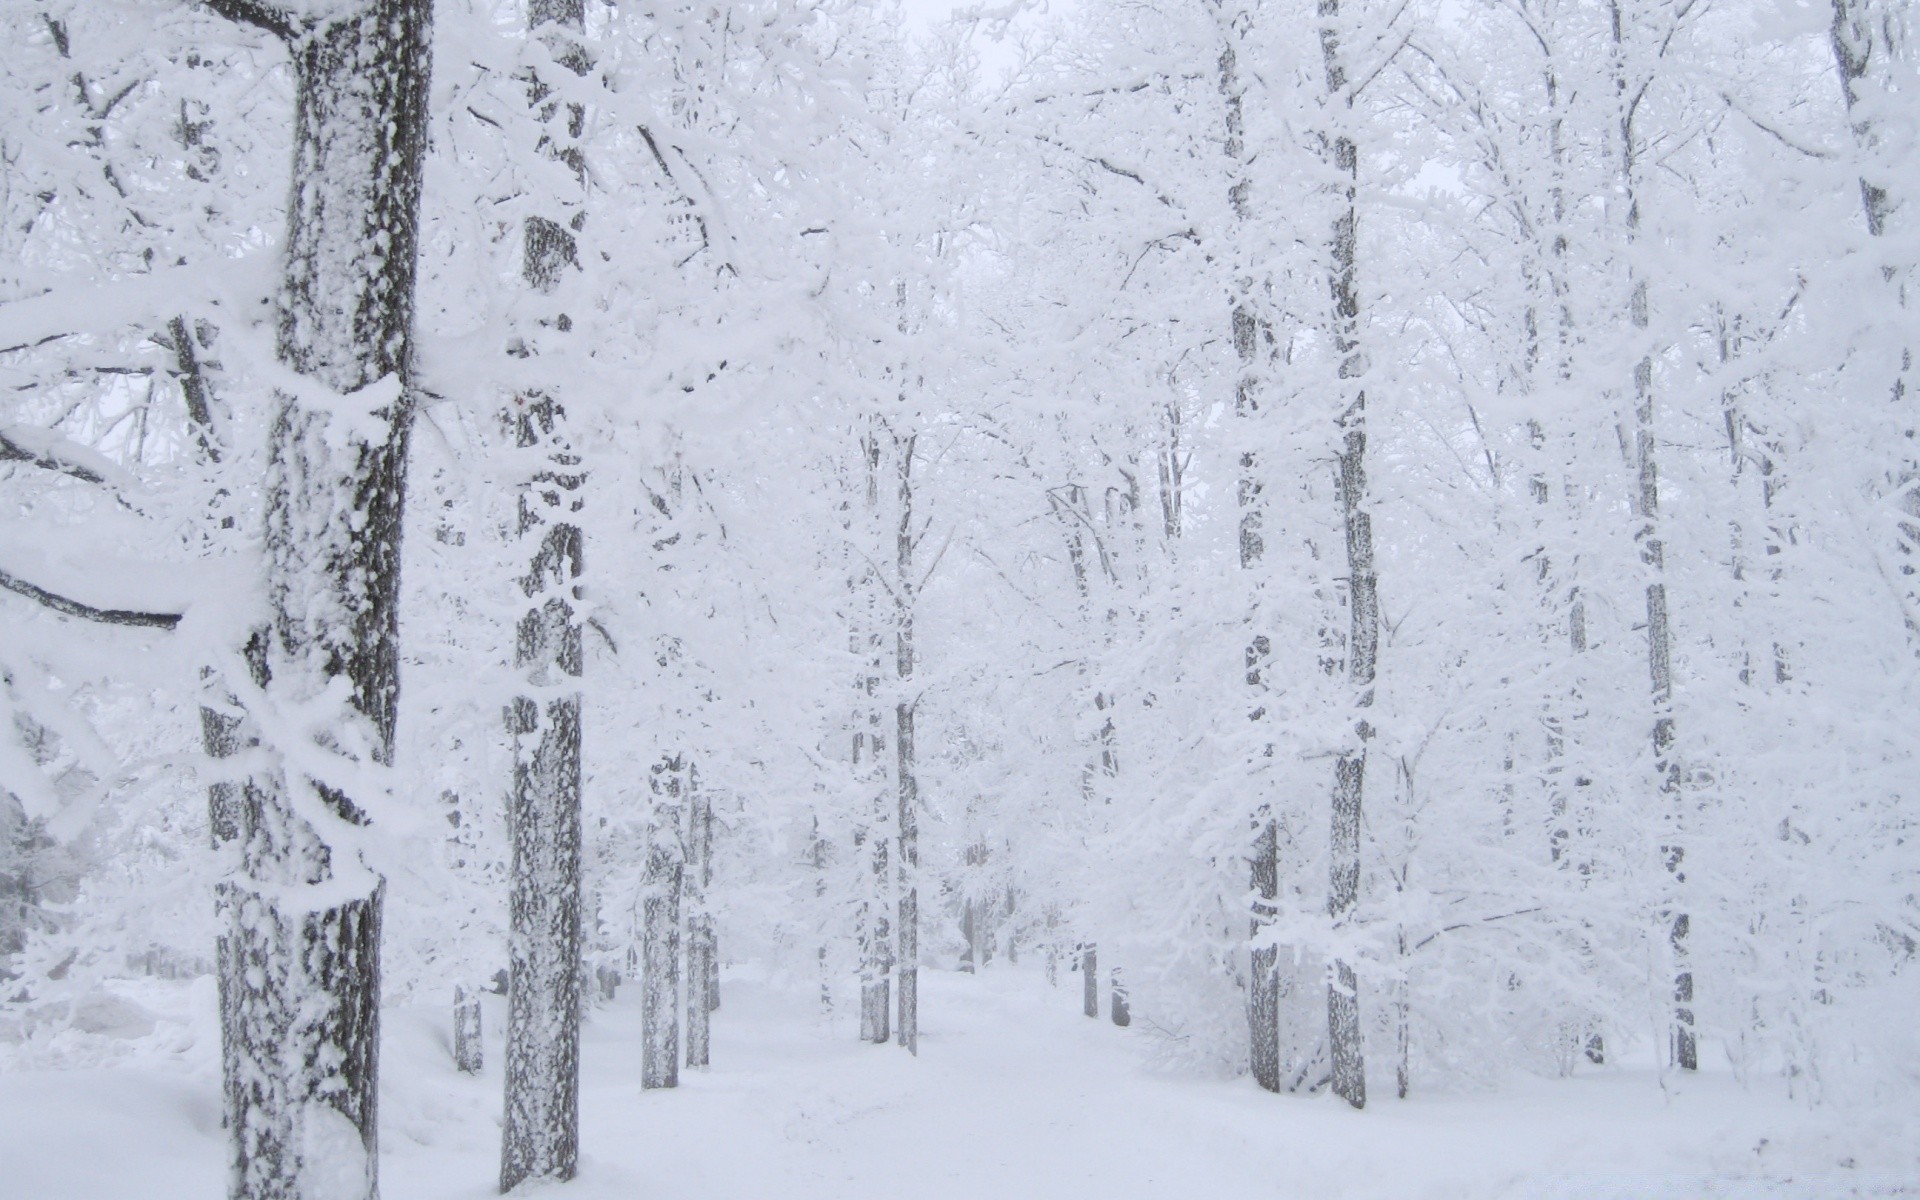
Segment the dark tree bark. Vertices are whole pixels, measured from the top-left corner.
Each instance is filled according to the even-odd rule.
[[[212,10],[265,29],[287,42],[295,79],[294,161],[276,349],[283,365],[321,389],[352,398],[335,404],[281,392],[269,436],[264,542],[269,623],[255,682],[286,708],[313,702],[343,680],[357,733],[335,740],[325,753],[360,744],[374,763],[391,764],[397,710],[399,558],[411,397],[413,299],[431,21],[429,0],[366,0],[316,20],[249,0],[209,0]],[[237,824],[241,866],[218,890],[226,927],[219,944],[231,1196],[248,1200],[290,1200],[317,1193],[371,1198],[377,1194],[376,1122],[380,920],[384,883],[350,845],[351,829],[366,820],[360,805],[338,789],[285,768],[280,748],[268,745],[272,757],[243,788]],[[365,413],[351,420],[332,410],[342,405]]]

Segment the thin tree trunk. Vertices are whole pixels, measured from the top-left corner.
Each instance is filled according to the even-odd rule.
[[[1253,899],[1249,922],[1249,978],[1248,982],[1249,1068],[1258,1086],[1274,1092],[1280,1088],[1277,951],[1263,936],[1275,910],[1271,902],[1277,897],[1277,823],[1263,802],[1253,818],[1250,870]],[[1225,149],[1231,174],[1228,196],[1235,234],[1244,239],[1250,220],[1250,158],[1244,140],[1243,86],[1239,78],[1234,17],[1222,4],[1215,9],[1223,43],[1218,62],[1218,84],[1225,112]],[[1260,410],[1260,349],[1267,333],[1252,304],[1253,279],[1250,274],[1235,279],[1230,315],[1232,338],[1238,364],[1234,411],[1246,431]],[[1256,455],[1249,445],[1240,452],[1237,494],[1239,567],[1244,571],[1257,570],[1264,552],[1262,487]],[[1250,693],[1250,718],[1256,722],[1265,717],[1263,675],[1271,647],[1269,639],[1258,631],[1249,639],[1244,681]],[[1177,500],[1167,500],[1169,468],[1162,465],[1163,519],[1170,538],[1177,533]]]
[[[1673,974],[1670,1049],[1673,1063],[1685,1071],[1697,1069],[1697,1049],[1692,1008],[1694,985],[1689,959],[1690,916],[1683,903],[1685,850],[1679,834],[1682,801],[1673,704],[1671,639],[1664,570],[1664,547],[1659,517],[1658,478],[1648,284],[1635,259],[1642,218],[1639,203],[1635,122],[1637,100],[1628,99],[1619,115],[1621,178],[1627,201],[1625,230],[1630,322],[1641,345],[1633,370],[1636,488],[1634,497],[1635,533],[1645,571],[1645,608],[1651,697],[1654,768],[1665,820],[1670,827],[1660,851],[1675,894],[1666,911]],[[1619,93],[1626,95],[1621,0],[1612,0],[1610,8]]]
[[[1359,341],[1359,295],[1357,285],[1357,145],[1347,132],[1334,132],[1328,148],[1339,179],[1340,198],[1331,241],[1330,287],[1333,304],[1333,341],[1341,356],[1339,376],[1352,396],[1339,417],[1345,440],[1339,456],[1338,490],[1346,544],[1350,622],[1346,667],[1356,713],[1352,743],[1338,756],[1332,804],[1329,912],[1336,927],[1344,924],[1359,903],[1360,845],[1367,744],[1372,731],[1363,714],[1372,703],[1378,640],[1378,615],[1370,514],[1366,510],[1366,394],[1360,381],[1366,365]],[[1350,963],[1335,958],[1328,990],[1328,1021],[1333,1090],[1355,1108],[1364,1108],[1366,1092],[1357,974]],[[1341,121],[1352,108],[1338,38],[1339,0],[1320,0],[1321,35],[1329,108]]]
[[[896,816],[899,846],[898,911],[896,968],[898,992],[897,1033],[899,1044],[917,1056],[918,866],[918,788],[915,739],[916,698],[908,694],[915,668],[914,613],[916,590],[914,555],[912,467],[917,437],[893,435],[892,442],[897,461],[897,505],[895,603],[896,670],[895,737],[898,810]]]
[[[482,1010],[478,992],[463,985],[455,987],[454,1002],[454,1057],[456,1069],[463,1073],[476,1074],[482,1070],[484,1061],[482,1037]]]
[[[688,977],[686,1066],[703,1068],[710,1064],[710,1015],[715,1006],[715,949],[708,891],[712,881],[712,824],[711,801],[690,766],[687,780],[690,788],[687,881],[688,930],[687,973]]]
[[[642,1028],[643,1040],[642,1087],[651,1089],[677,1086],[679,1069],[680,949],[680,920],[685,861],[682,830],[686,769],[685,759],[675,755],[654,764],[652,771],[653,819],[649,822],[645,896],[643,902]]]
[[[1098,978],[1098,958],[1096,946],[1090,943],[1083,944],[1080,964],[1083,977],[1083,1012],[1086,1017],[1096,1019],[1099,1015]]]
[[[867,851],[866,889],[857,912],[861,984],[860,1038],[879,1045],[890,1041],[892,947],[888,827],[897,808],[897,795],[890,795],[885,776],[886,735],[883,731],[880,689],[884,656],[877,579],[870,564],[868,573],[854,581],[859,606],[852,648],[862,661],[862,673],[858,681],[852,757],[854,779],[871,793],[871,824],[855,833],[856,848]],[[879,480],[881,449],[877,419],[870,419],[860,439],[865,490],[862,531],[879,532]]]
[[[1277,822],[1268,819],[1256,833],[1251,869],[1251,886],[1256,900],[1249,935],[1251,941],[1249,1005],[1250,1039],[1250,1064],[1257,1086],[1274,1093],[1281,1089],[1278,1013],[1278,947],[1263,940],[1261,934],[1274,915],[1278,889]]]

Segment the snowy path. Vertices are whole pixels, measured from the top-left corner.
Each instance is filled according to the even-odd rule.
[[[586,1033],[581,1177],[566,1187],[528,1190],[569,1200],[1308,1200],[1490,1200],[1657,1197],[1669,1200],[1794,1200],[1854,1196],[1920,1196],[1920,1114],[1819,1112],[1742,1092],[1724,1077],[1703,1076],[1670,1102],[1644,1073],[1602,1072],[1563,1083],[1524,1082],[1499,1095],[1384,1101],[1357,1115],[1328,1100],[1266,1097],[1245,1081],[1208,1081],[1152,1071],[1145,1038],[1078,1015],[1077,976],[1050,992],[1034,973],[994,971],[978,978],[929,971],[923,978],[925,1030],[918,1062],[896,1047],[865,1046],[817,1018],[805,996],[733,978],[715,1028],[715,1067],[686,1075],[678,1091],[645,1093],[638,1086],[638,1009],[629,997],[595,1015]],[[0,1074],[0,1200],[179,1200],[219,1196],[220,1144],[212,1077],[205,1065],[191,1072],[154,1067]],[[495,1194],[499,1091],[498,1046],[490,1036],[488,1071],[476,1080],[452,1072],[438,1012],[391,1014],[383,1054],[383,1195],[390,1200],[478,1200]]]

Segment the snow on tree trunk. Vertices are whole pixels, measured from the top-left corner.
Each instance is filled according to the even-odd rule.
[[[530,561],[520,587],[530,604],[517,627],[514,664],[532,695],[517,695],[507,710],[514,757],[507,816],[512,849],[510,882],[509,993],[500,1188],[504,1193],[528,1178],[569,1180],[577,1170],[579,1019],[582,1003],[581,922],[581,632],[574,610],[582,564],[580,464],[564,433],[565,414],[553,394],[531,392],[515,397],[509,420],[518,450],[539,453],[545,461],[521,489],[517,533]],[[523,224],[523,281],[535,296],[551,296],[579,260],[573,221],[532,214]],[[579,38],[585,21],[580,0],[535,0],[529,11],[529,28],[556,61],[580,76],[590,68]],[[531,69],[527,76],[534,121],[543,128],[543,149],[576,167],[583,114],[578,105],[562,106],[550,97],[550,89]],[[542,323],[563,331],[570,324],[564,314],[541,313]],[[527,338],[515,337],[510,353],[530,354]]]
[[[1250,1067],[1256,1082],[1263,1090],[1278,1092],[1281,1088],[1278,997],[1277,946],[1260,939],[1265,926],[1274,913],[1273,903],[1278,895],[1277,824],[1267,819],[1256,836],[1251,866],[1251,884],[1255,902],[1249,935],[1251,941],[1248,1013],[1250,1029]]]
[[[577,509],[577,462],[557,435],[558,408],[549,397],[523,396],[516,418],[518,444],[524,449],[546,446],[552,468],[535,479],[520,497],[520,538],[537,546],[521,589],[534,606],[523,614],[516,637],[515,666],[546,701],[518,695],[508,709],[515,758],[507,815],[512,847],[510,879],[509,992],[501,1187],[506,1192],[526,1178],[571,1179],[577,1158],[578,1022],[581,1003],[581,864],[580,793],[582,643],[572,604],[582,561],[580,527],[551,517]]]
[[[477,1074],[483,1069],[482,1011],[478,992],[465,986],[456,986],[454,1000],[454,1057],[456,1069],[464,1073]]]
[[[427,0],[376,0],[329,7],[313,17],[250,0],[213,0],[211,9],[279,36],[290,48],[296,92],[285,273],[278,304],[278,360],[307,384],[280,390],[269,434],[263,541],[269,621],[254,680],[277,720],[261,720],[265,752],[238,805],[239,870],[220,884],[223,1068],[229,1135],[229,1195],[237,1200],[374,1197],[377,1193],[377,1079],[380,921],[385,882],[363,862],[351,839],[366,815],[354,798],[291,767],[288,755],[336,754],[391,765],[398,696],[397,600],[410,393],[416,241],[432,10]],[[274,745],[265,730],[325,702],[342,682],[348,706],[322,747]]]
[[[1082,946],[1080,965],[1083,978],[1083,1014],[1089,1018],[1097,1018],[1099,1014],[1098,985],[1098,961],[1097,948],[1091,943]]]
[[[1116,967],[1111,969],[1109,990],[1110,1018],[1113,1024],[1118,1027],[1129,1027],[1131,1022],[1131,1011],[1122,970]]]
[[[896,669],[895,730],[898,850],[898,893],[896,970],[898,993],[897,1034],[899,1044],[917,1056],[918,868],[918,787],[915,756],[915,719],[917,700],[908,693],[915,667],[914,618],[915,588],[912,469],[916,437],[892,435],[897,474],[896,572],[893,593],[895,608]]]
[[[869,559],[867,570],[852,580],[856,609],[851,648],[861,665],[856,690],[851,768],[857,788],[868,795],[871,808],[867,821],[855,832],[856,853],[866,852],[866,879],[856,915],[860,968],[860,1038],[879,1045],[890,1041],[892,945],[890,914],[889,828],[898,799],[887,787],[885,759],[886,747],[880,690],[885,658],[882,615],[877,569]],[[878,419],[870,417],[860,439],[865,501],[855,530],[878,548],[880,444]]]
[[[1349,634],[1346,665],[1354,707],[1362,713],[1372,704],[1379,624],[1370,515],[1365,508],[1366,395],[1360,380],[1367,366],[1359,341],[1359,295],[1357,285],[1357,146],[1349,132],[1335,132],[1329,145],[1340,191],[1331,244],[1332,341],[1341,356],[1338,373],[1342,384],[1340,423],[1344,443],[1338,457],[1338,494],[1345,538],[1348,573]],[[1363,715],[1356,715],[1351,741],[1337,759],[1332,801],[1329,913],[1336,927],[1343,926],[1359,903],[1360,845],[1367,743],[1372,731]],[[1365,1078],[1357,974],[1350,963],[1335,957],[1328,986],[1328,1022],[1333,1090],[1355,1108],[1365,1107]],[[1352,107],[1335,22],[1339,15],[1339,0],[1321,0],[1319,10],[1329,109],[1340,120]]]
[[[689,767],[688,854],[684,885],[687,910],[687,982],[685,1063],[689,1067],[707,1067],[710,1062],[710,1015],[717,1005],[717,965],[709,893],[712,877],[712,802]]]
[[[1912,221],[1902,215],[1905,200],[1892,181],[1912,131],[1902,132],[1899,115],[1903,92],[1913,88],[1909,49],[1901,43],[1911,35],[1906,14],[1897,0],[1832,0],[1831,40],[1855,148],[1862,161],[1859,185],[1866,228],[1888,257],[1881,268],[1892,306],[1904,314],[1912,302],[1914,251],[1901,247]],[[1920,463],[1909,449],[1891,464],[1898,509],[1895,525],[1902,562],[1905,621],[1910,645],[1920,650],[1920,570],[1913,561],[1920,553]],[[1909,447],[1916,436],[1913,420],[1915,346],[1909,338],[1898,343],[1890,396]],[[1898,70],[1907,61],[1904,76]]]
[[[1672,639],[1667,601],[1664,544],[1660,520],[1648,282],[1637,256],[1642,218],[1638,193],[1637,99],[1628,96],[1621,0],[1613,0],[1611,8],[1616,91],[1619,95],[1620,179],[1626,202],[1624,230],[1630,320],[1639,352],[1633,368],[1635,493],[1633,498],[1634,536],[1645,571],[1645,605],[1651,705],[1654,784],[1660,794],[1659,812],[1666,826],[1660,852],[1672,886],[1663,910],[1671,959],[1672,999],[1669,1045],[1672,1063],[1685,1071],[1698,1068],[1693,1010],[1694,981],[1689,958],[1690,916],[1683,901],[1686,879],[1681,831],[1681,780],[1676,743],[1671,662]]]
[[[680,941],[681,898],[686,868],[682,836],[683,802],[686,791],[686,763],[679,755],[655,763],[652,769],[653,814],[648,831],[645,897],[643,901],[642,1017],[643,1054],[642,1086],[649,1088],[677,1087],[679,1067]]]
[[[1253,898],[1248,925],[1248,977],[1249,1068],[1258,1086],[1270,1091],[1280,1090],[1277,949],[1265,936],[1277,894],[1276,823],[1263,802],[1254,813],[1250,869]],[[1244,137],[1243,86],[1239,78],[1234,21],[1222,6],[1215,6],[1224,43],[1218,60],[1218,84],[1225,112],[1225,147],[1230,173],[1228,195],[1233,231],[1244,241],[1251,214],[1251,165]],[[1252,441],[1252,422],[1259,416],[1263,373],[1260,363],[1261,346],[1271,338],[1252,306],[1253,279],[1247,274],[1234,281],[1230,323],[1239,373],[1235,381],[1234,412],[1243,425],[1243,438]],[[1264,552],[1262,487],[1257,456],[1251,448],[1241,449],[1237,495],[1239,514],[1238,548],[1240,569],[1257,571]],[[1264,669],[1272,647],[1267,635],[1255,631],[1248,642],[1244,682],[1249,690],[1250,720],[1264,719]],[[1177,502],[1168,489],[1169,464],[1161,465],[1164,520],[1169,538],[1177,535]]]

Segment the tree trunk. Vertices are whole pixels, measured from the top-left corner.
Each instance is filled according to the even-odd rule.
[[[1090,943],[1083,945],[1080,964],[1083,977],[1083,1012],[1087,1018],[1097,1018],[1099,1014],[1098,989],[1098,959],[1096,946]]]
[[[293,172],[276,347],[281,364],[366,414],[350,423],[329,404],[282,392],[270,430],[264,539],[268,629],[255,680],[285,712],[317,704],[339,680],[363,736],[339,738],[320,754],[358,743],[375,764],[391,764],[398,695],[399,555],[411,397],[411,347],[419,191],[426,144],[425,109],[432,22],[429,0],[365,0],[326,20],[248,0],[213,0],[209,8],[276,34],[289,46],[296,89]],[[385,883],[344,840],[366,815],[347,794],[285,768],[286,748],[267,745],[264,765],[241,789],[237,818],[240,870],[220,885],[223,1069],[229,1131],[229,1195],[237,1200],[287,1200],[314,1195],[369,1198],[377,1194],[377,1078],[380,916]]]
[[[565,513],[578,506],[576,462],[556,435],[558,408],[549,397],[525,397],[517,415],[518,443],[523,449],[548,444],[554,469],[538,478],[520,497],[520,531],[523,541],[538,541],[531,568],[520,584],[535,606],[523,614],[516,639],[515,664],[529,685],[550,695],[544,705],[529,695],[516,697],[508,710],[515,758],[507,813],[512,849],[510,884],[509,993],[501,1190],[506,1192],[526,1178],[571,1179],[577,1158],[581,873],[581,697],[576,685],[584,666],[581,638],[570,601],[581,567],[580,527],[564,520],[549,523],[545,509]]]
[[[884,758],[886,747],[880,692],[884,654],[878,580],[870,564],[868,573],[854,581],[857,611],[852,648],[863,664],[858,682],[852,752],[853,774],[857,784],[871,794],[872,812],[870,824],[855,833],[856,848],[867,851],[867,888],[856,913],[860,958],[860,1038],[879,1045],[890,1041],[892,939],[888,900],[891,894],[888,830],[898,803],[886,786]],[[864,530],[878,532],[880,445],[878,418],[870,419],[860,441],[864,479]]]
[[[1109,990],[1110,1010],[1110,1018],[1115,1027],[1130,1027],[1131,1015],[1130,1005],[1122,971],[1118,967],[1111,969]]]
[[[1867,232],[1875,241],[1904,239],[1912,222],[1903,212],[1905,201],[1891,179],[1901,135],[1897,116],[1903,103],[1896,66],[1909,51],[1900,42],[1908,34],[1899,0],[1832,0],[1831,40],[1855,146],[1863,161],[1859,183]],[[1893,461],[1890,484],[1898,495],[1897,548],[1900,553],[1905,622],[1910,646],[1920,651],[1920,547],[1920,466],[1910,448]],[[1913,424],[1914,346],[1908,339],[1899,346],[1890,398],[1897,411],[1904,414],[1904,440],[1909,447],[1919,433]],[[1908,291],[1913,285],[1913,251],[1894,251],[1881,270],[1889,290],[1888,302],[1904,312],[1912,302]]]
[[[1250,1064],[1257,1086],[1274,1093],[1281,1089],[1278,1019],[1277,947],[1260,939],[1266,924],[1273,918],[1278,883],[1276,822],[1268,819],[1256,833],[1251,869],[1251,887],[1256,898],[1249,936],[1251,942],[1249,994]]]
[[[456,987],[454,1001],[454,1056],[456,1069],[463,1073],[476,1074],[483,1069],[482,1012],[478,992],[462,985]]]
[[[912,466],[917,437],[892,437],[897,473],[896,577],[893,591],[895,604],[896,674],[895,730],[898,850],[898,909],[896,970],[898,993],[897,1035],[899,1044],[917,1056],[918,862],[918,789],[915,738],[916,698],[908,694],[915,668],[914,617],[916,590],[914,555]]]
[[[1338,131],[1331,139],[1332,164],[1339,175],[1340,196],[1331,244],[1330,283],[1333,306],[1333,341],[1341,356],[1338,376],[1343,382],[1340,422],[1345,438],[1338,464],[1338,491],[1346,544],[1350,623],[1346,665],[1356,713],[1352,742],[1338,757],[1332,807],[1329,913],[1336,927],[1344,925],[1359,901],[1360,845],[1367,743],[1372,730],[1362,714],[1372,703],[1378,640],[1378,614],[1370,515],[1365,508],[1366,395],[1360,380],[1366,368],[1359,341],[1359,296],[1357,286],[1357,147],[1351,135]],[[1355,1108],[1365,1107],[1365,1081],[1357,975],[1350,963],[1335,958],[1328,990],[1328,1021],[1333,1090]],[[1340,115],[1352,111],[1336,27],[1340,0],[1321,0],[1319,10],[1329,109]]]
[[[1258,1086],[1276,1092],[1280,1085],[1276,947],[1266,944],[1263,935],[1274,911],[1271,903],[1277,896],[1276,824],[1268,804],[1260,803],[1253,818],[1250,870],[1253,895],[1249,923],[1249,977],[1248,982],[1249,1068]],[[1218,83],[1225,115],[1225,148],[1230,170],[1228,197],[1235,237],[1243,241],[1251,218],[1251,158],[1245,144],[1243,86],[1239,77],[1234,14],[1217,2],[1215,16],[1223,42],[1218,62]],[[1271,335],[1253,307],[1254,282],[1249,264],[1241,264],[1243,271],[1232,283],[1230,325],[1239,372],[1235,382],[1234,411],[1247,441],[1260,408],[1262,376],[1259,351]],[[1257,571],[1264,551],[1262,485],[1256,455],[1249,445],[1240,452],[1237,493],[1239,567],[1244,571]],[[1267,636],[1256,631],[1249,638],[1244,682],[1249,690],[1249,717],[1256,723],[1265,717],[1263,674],[1272,647]],[[1179,518],[1177,492],[1170,496],[1174,464],[1162,462],[1163,523],[1170,539],[1177,535]]]
[[[1636,259],[1642,217],[1637,194],[1638,175],[1634,104],[1627,102],[1619,114],[1621,182],[1626,196],[1625,240],[1631,325],[1640,344],[1633,372],[1636,487],[1633,509],[1638,524],[1635,533],[1645,571],[1645,608],[1651,696],[1654,769],[1667,833],[1660,851],[1673,889],[1673,900],[1665,909],[1673,975],[1670,1047],[1673,1064],[1687,1071],[1698,1067],[1693,1015],[1693,977],[1689,960],[1690,917],[1681,898],[1686,880],[1680,829],[1682,796],[1672,699],[1671,638],[1665,583],[1663,540],[1660,527],[1648,284]],[[1621,0],[1613,0],[1611,9],[1618,91],[1625,96]]]
[[[642,1086],[648,1088],[677,1087],[679,1064],[680,946],[680,913],[685,864],[681,830],[685,777],[685,761],[676,755],[655,764],[652,769],[653,818],[649,825],[643,922],[642,1009],[643,1043]]]
[[[512,850],[510,886],[509,995],[500,1189],[505,1193],[526,1178],[571,1179],[577,1163],[579,1016],[582,1007],[580,815],[582,639],[574,608],[582,565],[582,534],[577,521],[583,477],[564,433],[564,412],[551,394],[535,392],[517,397],[509,419],[518,449],[544,451],[547,465],[523,487],[519,500],[518,539],[532,548],[530,568],[519,584],[533,606],[522,615],[516,637],[515,666],[529,688],[550,697],[543,703],[528,694],[515,697],[507,711],[515,758],[507,813]],[[577,259],[576,240],[563,222],[531,215],[523,227],[523,281],[534,295],[552,295]],[[580,41],[585,26],[581,0],[532,0],[529,27],[557,61],[582,76],[590,68]],[[565,123],[538,75],[529,73],[529,100],[547,152],[565,160],[581,130],[582,113],[572,105]],[[515,338],[512,352],[528,354],[525,339]],[[569,323],[561,313],[551,322],[563,330]]]
[[[691,768],[687,777],[691,791],[688,822],[688,858],[686,881],[688,945],[687,949],[686,1066],[705,1067],[710,1064],[710,1014],[717,1005],[715,949],[708,891],[712,881],[712,825],[711,802]]]

